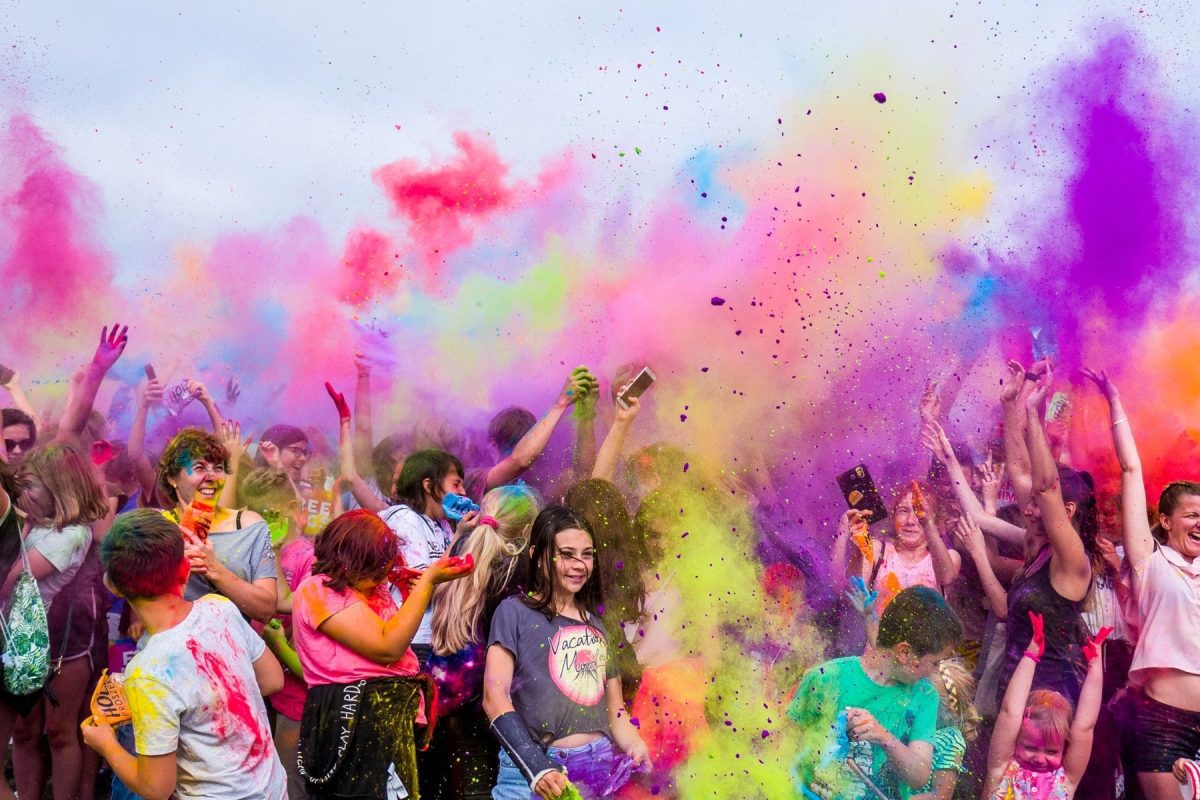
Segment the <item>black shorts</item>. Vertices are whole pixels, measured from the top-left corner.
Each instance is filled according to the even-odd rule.
[[[1200,713],[1177,708],[1159,702],[1140,691],[1133,694],[1133,733],[1130,750],[1130,764],[1136,772],[1156,773],[1171,772],[1174,762],[1180,758],[1195,759],[1200,751]]]

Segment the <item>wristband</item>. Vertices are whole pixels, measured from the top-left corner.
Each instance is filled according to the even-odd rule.
[[[517,712],[511,711],[500,715],[491,721],[490,726],[492,732],[531,786],[548,771],[563,771],[561,767],[549,758],[545,750],[534,739],[525,723]]]
[[[1114,428],[1123,423],[1127,423],[1128,421],[1126,417],[1123,417],[1112,423],[1111,427]]]
[[[1040,663],[1041,657],[1039,654],[1026,650],[1023,655],[1023,656],[1031,660],[1035,663]]]

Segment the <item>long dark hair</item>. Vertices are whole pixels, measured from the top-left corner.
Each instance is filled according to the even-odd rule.
[[[573,529],[584,530],[596,542],[590,523],[581,515],[569,508],[559,505],[551,505],[540,511],[533,524],[530,542],[530,560],[524,601],[530,608],[543,614],[549,621],[555,614],[554,602],[556,543],[556,535],[560,532]],[[599,575],[598,565],[594,565],[592,572],[585,584],[575,596],[575,605],[587,615],[598,617],[603,604],[603,592]]]
[[[632,524],[623,496],[613,484],[601,479],[590,479],[578,483],[569,490],[565,498],[565,505],[580,514],[591,526],[596,553],[595,568],[599,575],[604,601],[602,617],[608,630],[614,630],[614,625],[642,620],[644,611],[645,591],[642,570],[650,565],[650,559],[642,545],[642,537],[633,535]]]
[[[1096,539],[1099,533],[1099,519],[1094,487],[1094,479],[1088,471],[1078,471],[1060,464],[1057,469],[1064,503],[1073,501],[1076,505],[1076,512],[1072,521],[1081,539],[1088,557],[1094,564],[1099,560],[1096,545]]]

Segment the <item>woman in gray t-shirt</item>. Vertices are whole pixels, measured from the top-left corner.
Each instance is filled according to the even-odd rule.
[[[589,524],[578,513],[561,506],[549,506],[536,517],[531,534],[530,565],[526,595],[510,597],[498,607],[491,624],[484,682],[484,709],[502,746],[494,800],[528,800],[530,790],[547,799],[560,797],[567,784],[567,773],[586,798],[608,797],[626,783],[635,767],[649,764],[647,748],[630,722],[623,703],[620,679],[597,613],[601,600],[600,580],[596,572],[594,544]]]

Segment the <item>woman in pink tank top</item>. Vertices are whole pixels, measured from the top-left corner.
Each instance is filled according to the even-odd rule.
[[[915,481],[898,498],[893,506],[890,527],[883,535],[867,536],[868,518],[855,509],[849,509],[841,518],[833,555],[833,575],[861,576],[870,591],[878,592],[874,606],[876,613],[881,614],[893,597],[902,589],[922,585],[940,592],[957,578],[961,565],[961,556],[946,544],[937,526],[925,495]]]

